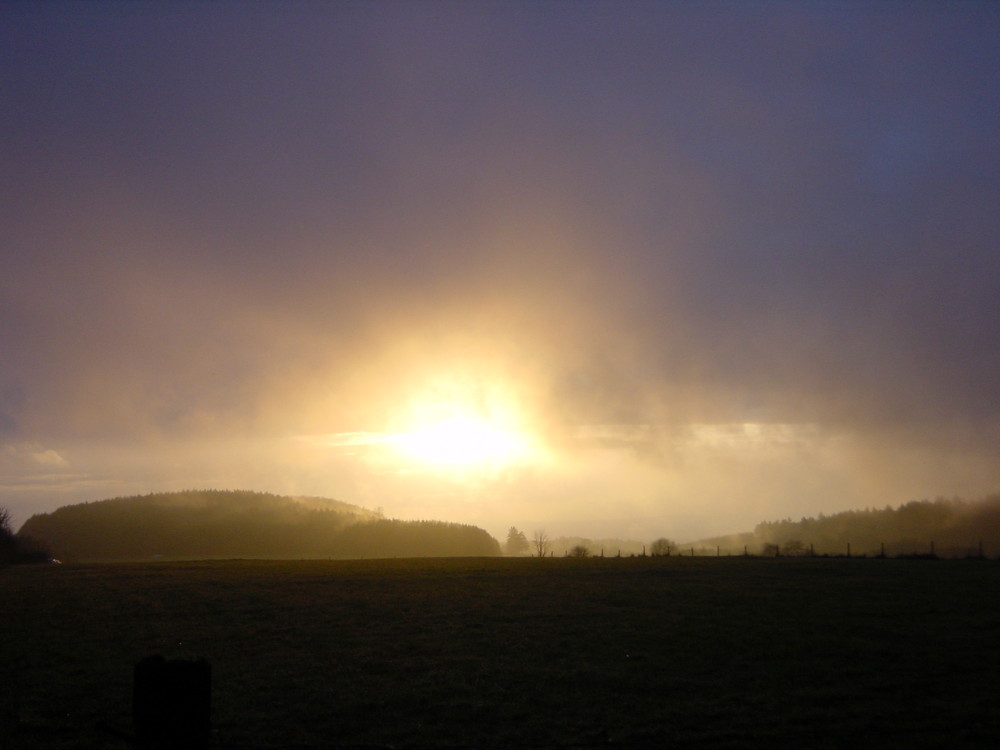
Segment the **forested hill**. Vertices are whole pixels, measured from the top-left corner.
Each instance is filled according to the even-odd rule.
[[[817,554],[846,554],[849,546],[852,555],[875,555],[884,553],[889,556],[924,554],[955,557],[980,554],[980,543],[984,554],[991,557],[1000,554],[1000,493],[974,501],[966,501],[958,498],[914,501],[895,508],[856,510],[794,521],[790,519],[759,523],[752,532],[701,540],[691,546],[740,553],[745,548],[752,553],[759,553],[768,548],[795,554],[812,550]]]
[[[405,521],[385,519],[380,514],[346,503],[322,498],[281,496],[258,492],[213,490],[155,494],[113,499],[62,507],[51,513],[29,517],[17,534],[42,542],[56,559],[74,561],[222,558],[349,558],[500,555],[499,543],[485,531],[473,526],[434,521]]]

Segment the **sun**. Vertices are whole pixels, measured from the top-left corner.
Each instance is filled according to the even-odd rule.
[[[429,469],[448,470],[498,470],[526,460],[532,449],[532,442],[527,432],[518,424],[511,410],[475,406],[460,402],[420,404],[415,410],[411,428],[391,435],[388,439],[404,457]]]
[[[511,463],[523,450],[524,437],[513,431],[499,428],[481,419],[466,417],[451,417],[398,436],[396,442],[408,453],[426,463],[442,466],[468,466],[486,464],[498,465]]]

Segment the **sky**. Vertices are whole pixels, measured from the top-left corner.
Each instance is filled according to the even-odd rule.
[[[510,526],[561,536],[692,539],[746,530],[763,521],[958,495],[972,500],[1000,488],[1000,4],[971,2],[386,2],[4,3],[0,9],[0,498],[19,523],[65,504],[179,489],[246,489],[337,498],[393,516],[475,523],[502,540]]]

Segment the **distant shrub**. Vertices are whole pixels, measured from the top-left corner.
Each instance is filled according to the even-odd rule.
[[[780,554],[786,556],[805,556],[810,554],[810,550],[802,541],[795,539],[784,542],[784,544],[780,546]]]
[[[654,556],[670,556],[673,550],[677,548],[677,544],[671,540],[666,538],[658,538],[650,545],[650,554]]]

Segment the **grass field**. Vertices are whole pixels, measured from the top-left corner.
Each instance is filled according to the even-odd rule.
[[[1000,562],[968,560],[672,558],[471,559],[281,562],[251,561],[22,567],[1,569],[0,748],[128,748],[106,728],[130,730],[132,665],[147,654],[207,659],[212,663],[214,744],[218,748],[635,746],[728,748],[745,747],[1000,748]]]

